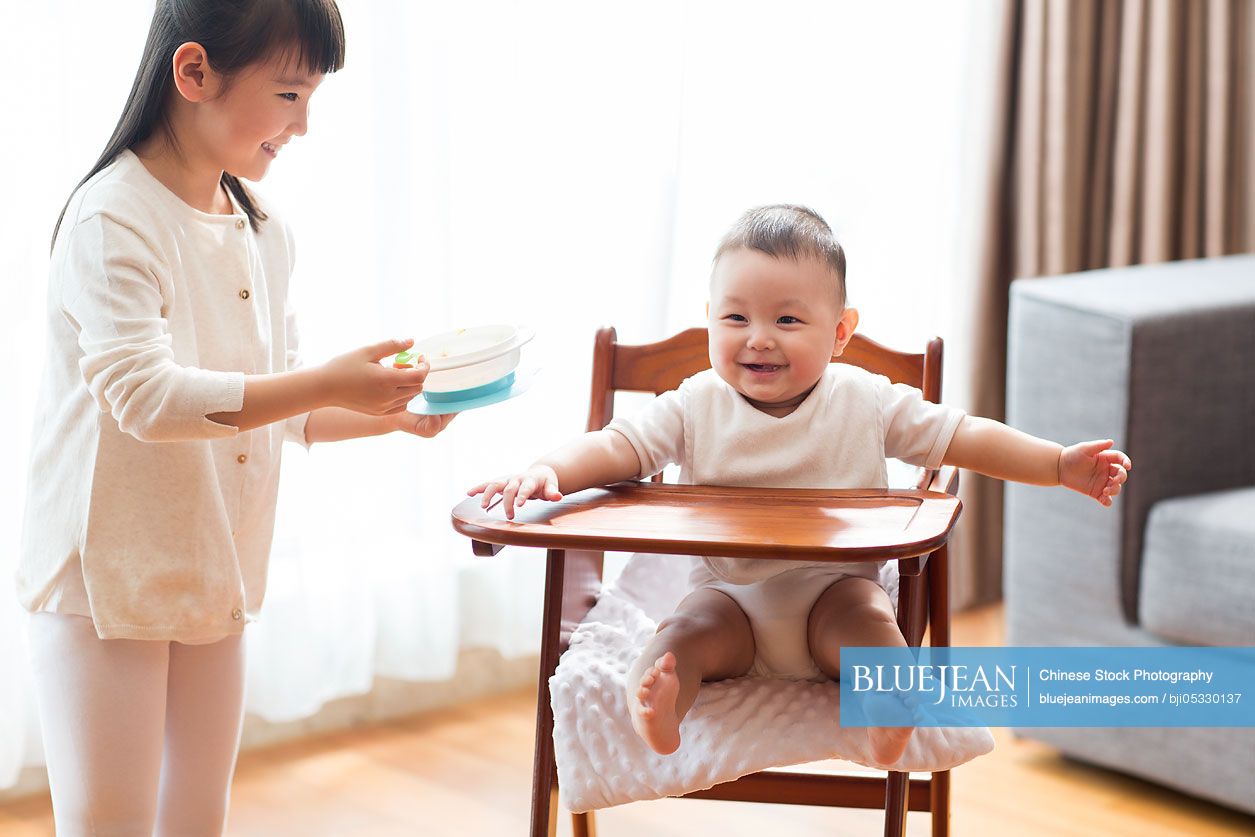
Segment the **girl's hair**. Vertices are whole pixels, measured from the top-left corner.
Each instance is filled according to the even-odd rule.
[[[214,69],[229,81],[234,73],[286,51],[299,67],[311,73],[333,73],[343,67],[345,44],[342,20],[335,0],[157,0],[141,62],[123,112],[102,154],[74,191],[111,163],[124,150],[148,138],[159,129],[174,139],[165,102],[172,88],[172,62],[175,51],[184,43],[195,42],[203,47]],[[255,231],[266,217],[239,179],[224,171],[222,181],[247,214]],[[53,245],[69,204],[68,198],[54,229]]]

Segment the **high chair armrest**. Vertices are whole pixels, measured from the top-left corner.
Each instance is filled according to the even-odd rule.
[[[939,469],[933,470],[920,468],[916,486],[917,490],[924,490],[956,496],[959,485],[959,472],[957,467],[950,465],[946,465]],[[915,575],[921,573],[927,565],[930,554],[899,561],[899,571],[901,575]]]
[[[491,557],[496,555],[504,548],[505,544],[493,543],[472,539],[472,550],[474,555],[480,557]]]
[[[936,470],[919,469],[919,477],[916,483],[916,489],[925,490],[952,495],[957,495],[959,483],[959,473],[958,468],[952,465],[946,465]]]

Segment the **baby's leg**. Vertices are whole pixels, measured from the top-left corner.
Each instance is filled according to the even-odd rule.
[[[755,646],[748,618],[730,597],[716,590],[700,587],[688,595],[677,607],[675,612],[660,623],[656,633],[627,673],[627,701],[634,729],[658,754],[670,754],[680,747],[679,725],[695,701],[702,680],[717,680],[744,675],[753,663]]]
[[[840,676],[840,647],[845,646],[884,646],[907,647],[887,593],[876,582],[860,577],[846,577],[832,584],[817,600],[810,613],[808,624],[808,640],[813,659],[822,672],[836,681]],[[913,727],[868,727],[868,736],[873,754],[880,764],[890,764],[897,761],[905,750],[913,731]]]

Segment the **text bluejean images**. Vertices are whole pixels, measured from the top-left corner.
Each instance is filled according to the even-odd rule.
[[[841,649],[841,726],[1171,727],[1255,727],[1255,647],[1174,647],[1170,648],[1046,647],[901,648],[855,647]]]

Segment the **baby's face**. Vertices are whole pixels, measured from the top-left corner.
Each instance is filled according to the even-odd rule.
[[[714,267],[709,315],[710,355],[713,367],[719,375],[758,408],[773,414],[786,414],[800,403],[823,375],[836,347],[840,320],[830,267],[816,259],[778,259],[756,250],[738,249],[724,255]]]

